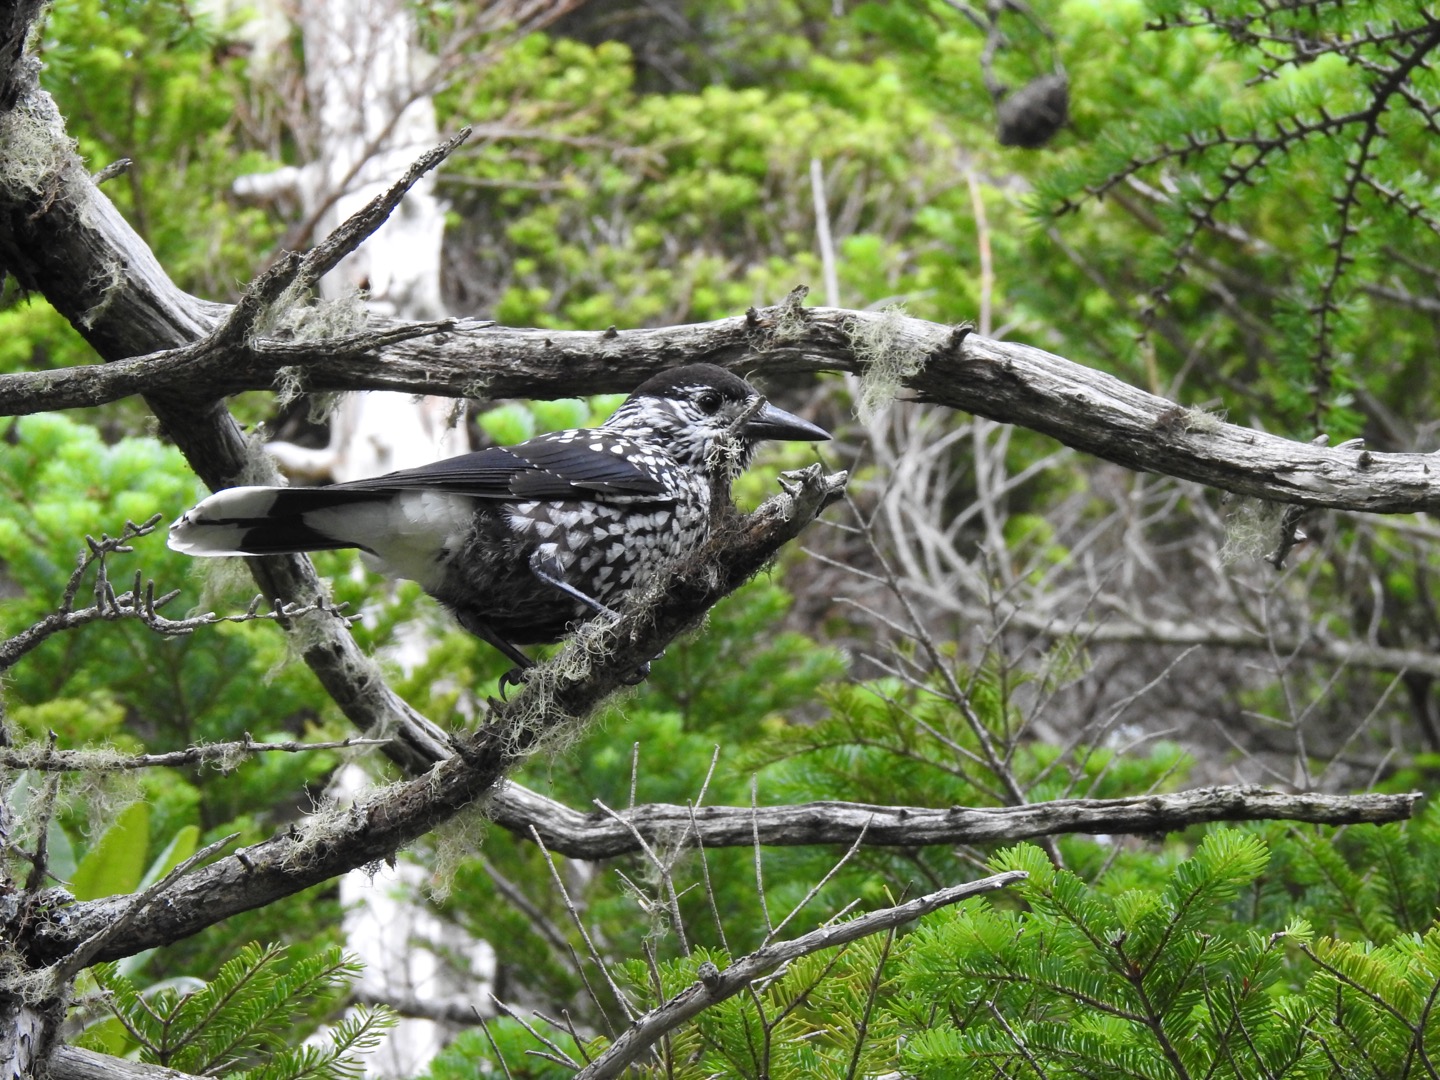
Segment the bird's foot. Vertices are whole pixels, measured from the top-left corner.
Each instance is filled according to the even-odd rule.
[[[501,701],[508,701],[507,692],[509,688],[520,688],[527,684],[531,665],[513,667],[500,677],[498,687]],[[628,686],[639,685],[649,677],[651,669],[651,661],[646,661],[620,679],[621,684]],[[654,658],[659,659],[664,655],[663,651]]]
[[[646,661],[633,671],[622,677],[620,681],[623,685],[630,686],[638,685],[647,679],[650,673],[651,665],[649,661]]]
[[[519,688],[524,686],[528,679],[529,672],[528,667],[517,666],[505,672],[500,678],[498,687],[501,701],[507,701],[507,690],[511,687]]]

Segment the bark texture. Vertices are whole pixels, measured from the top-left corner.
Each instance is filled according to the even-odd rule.
[[[1159,835],[1203,823],[1280,819],[1335,825],[1398,821],[1410,818],[1421,794],[1336,796],[1313,793],[1289,794],[1261,788],[1229,786],[1117,799],[1068,799],[1014,806],[934,808],[827,802],[764,807],[645,804],[623,811],[582,813],[518,785],[506,783],[491,802],[489,811],[496,822],[524,836],[532,830],[547,849],[576,859],[610,858],[642,850],[642,841],[672,849],[680,847],[847,845],[862,837],[866,846],[915,847],[937,844],[1006,844],[1066,833]]]

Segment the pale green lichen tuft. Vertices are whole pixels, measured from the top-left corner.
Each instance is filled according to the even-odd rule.
[[[333,799],[327,796],[310,815],[290,833],[292,844],[281,859],[281,867],[289,872],[305,868],[334,844],[347,840],[355,834],[357,825],[364,821],[369,800],[344,808],[337,806]]]
[[[264,427],[257,427],[246,435],[247,450],[243,471],[233,482],[238,486],[281,486],[284,482],[273,457],[266,451],[268,440]]]
[[[524,694],[515,700],[506,718],[506,752],[518,758],[537,754],[552,755],[565,753],[585,734],[591,717],[571,714],[558,705],[558,692],[561,687],[585,680],[597,664],[605,663],[613,656],[615,645],[614,623],[601,616],[579,626],[557,655],[527,671]],[[624,696],[623,692],[609,699],[612,704]]]
[[[771,343],[778,345],[803,338],[808,330],[808,321],[803,305],[805,299],[809,292],[809,286],[801,285],[793,289],[779,305],[779,311],[774,320],[771,330]]]
[[[139,770],[121,770],[114,772],[83,772],[76,774],[78,782],[66,783],[71,790],[71,797],[85,807],[87,812],[86,835],[98,839],[115,821],[120,813],[143,798]]]
[[[57,117],[51,117],[41,110],[32,99],[22,96],[13,108],[0,115],[0,145],[4,152],[0,154],[0,182],[11,188],[19,187],[33,193],[43,193],[61,183],[61,173],[68,167],[75,167],[77,143],[63,134],[63,126],[56,126]]]
[[[251,755],[241,742],[232,741],[217,745],[211,744],[202,744],[202,748],[207,750],[206,758],[209,764],[220,773],[227,775],[233,772],[250,759]]]
[[[490,821],[489,798],[481,798],[431,831],[429,838],[433,846],[432,869],[426,883],[425,890],[429,898],[436,903],[443,903],[450,897],[459,867],[469,858],[473,858],[483,845]]]
[[[716,438],[707,452],[705,465],[708,471],[718,472],[722,467],[732,479],[738,476],[747,453],[744,440],[735,435],[726,434]]]
[[[1224,410],[1213,412],[1194,406],[1190,406],[1185,409],[1183,424],[1186,431],[1202,434],[1214,434],[1222,430],[1226,422],[1227,414]]]
[[[1244,498],[1237,501],[1225,518],[1225,541],[1219,554],[1221,562],[1226,565],[1265,558],[1274,547],[1281,533],[1283,519],[1287,509],[1285,505],[1252,498]]]
[[[336,298],[312,300],[310,286],[297,281],[285,289],[256,320],[252,332],[254,337],[282,337],[299,342],[324,341],[353,334],[365,328],[368,317],[365,292],[355,288]]]
[[[277,409],[283,410],[300,398],[305,392],[304,368],[299,366],[284,366],[276,369],[272,385]]]
[[[903,305],[893,305],[876,315],[852,319],[847,328],[852,348],[861,366],[859,399],[856,406],[858,415],[863,422],[870,423],[881,415],[898,396],[906,381],[923,368],[925,356],[913,340],[907,339],[904,328],[907,315]]]
[[[201,582],[201,593],[197,605],[187,615],[191,617],[237,605],[243,606],[253,597],[255,589],[254,579],[243,559],[238,557],[194,559],[193,572],[199,575]]]
[[[344,398],[344,393],[339,391],[327,391],[311,394],[307,408],[307,420],[313,424],[323,424],[328,422]]]
[[[771,333],[772,344],[780,345],[803,338],[807,331],[808,325],[802,308],[785,306],[775,318]]]
[[[96,277],[90,284],[91,289],[98,289],[100,299],[82,314],[78,320],[81,326],[88,329],[93,327],[104,314],[116,297],[124,291],[128,281],[124,268],[117,261],[111,260],[105,262]]]

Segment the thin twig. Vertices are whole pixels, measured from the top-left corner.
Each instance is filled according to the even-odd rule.
[[[272,752],[301,753],[387,745],[388,740],[356,736],[341,740],[311,743],[292,741],[267,742],[254,740],[247,732],[241,741],[198,744],[182,750],[150,754],[125,755],[109,750],[58,750],[37,745],[0,748],[0,767],[38,771],[98,773],[141,769],[212,764],[226,772],[237,758],[253,754]]]
[[[232,833],[206,846],[179,863],[153,885],[127,899],[124,909],[116,915],[109,924],[81,943],[65,957],[47,969],[51,979],[52,992],[58,994],[84,969],[108,942],[124,934],[137,917],[173,884],[193,868],[230,845],[239,837],[240,833]]]
[[[1027,876],[1021,871],[1011,871],[966,884],[947,888],[905,903],[863,915],[851,921],[824,927],[791,940],[771,943],[739,959],[723,972],[711,972],[669,1001],[641,1016],[590,1065],[576,1074],[575,1080],[604,1080],[618,1076],[666,1034],[709,1007],[747,989],[756,979],[791,960],[897,927],[947,905],[1011,885]]]

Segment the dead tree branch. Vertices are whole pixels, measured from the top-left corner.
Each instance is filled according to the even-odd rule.
[[[68,1045],[56,1045],[48,1060],[46,1076],[50,1080],[195,1080],[194,1074],[186,1073],[166,1067],[127,1060]]]
[[[55,611],[0,644],[0,673],[7,670],[50,636],[100,621],[137,620],[154,632],[167,636],[184,636],[199,628],[226,622],[269,620],[285,622],[313,613],[324,613],[348,623],[349,618],[322,597],[307,605],[274,602],[269,610],[261,610],[265,599],[257,595],[242,613],[222,616],[212,612],[173,620],[158,612],[179,595],[179,589],[157,595],[154,580],[146,581],[138,570],[129,591],[117,594],[110,578],[107,557],[134,551],[127,541],[152,533],[162,517],[157,514],[142,525],[127,521],[119,537],[86,538],[87,549],[81,552]],[[92,589],[95,603],[79,610],[74,606],[86,575],[93,568],[96,574]]]
[[[1255,787],[1227,786],[1114,799],[1069,799],[999,807],[913,807],[828,801],[769,807],[646,804],[615,812],[581,812],[516,784],[505,783],[488,806],[493,820],[518,836],[538,835],[546,848],[571,858],[594,860],[639,852],[643,843],[664,843],[668,848],[821,845],[849,844],[863,833],[865,847],[917,847],[933,844],[1005,844],[1068,833],[1153,835],[1177,831],[1196,824],[1230,821],[1287,820],[1334,825],[1408,820],[1422,793],[1341,796],[1312,793],[1293,794]]]
[[[94,774],[154,768],[173,768],[210,765],[225,772],[247,756],[262,753],[295,753],[362,748],[387,745],[387,740],[356,737],[324,742],[275,741],[271,742],[257,741],[247,732],[242,740],[199,744],[175,751],[129,755],[110,750],[61,750],[45,745],[0,746],[0,767],[17,770],[33,770],[39,772],[83,772]]]
[[[1277,652],[1284,655],[1324,661],[1336,667],[1349,667],[1391,673],[1412,673],[1440,679],[1440,654],[1416,648],[1401,648],[1315,634],[1301,638],[1267,639],[1260,630],[1238,625],[1227,626],[1198,619],[1192,622],[1150,617],[1134,612],[1093,620],[1073,620],[1062,623],[1054,618],[1043,619],[1017,605],[1000,605],[1006,624],[1046,638],[1072,637],[1090,644],[1153,644],[1180,648],[1199,647],[1247,652]],[[942,606],[972,619],[986,615],[977,604],[954,602]]]
[[[340,345],[265,343],[223,365],[194,365],[191,348],[125,361],[109,384],[126,392],[221,394],[273,387],[276,367],[298,367],[309,389],[327,391],[377,389],[450,396],[555,396],[628,390],[649,375],[682,362],[714,362],[751,373],[774,374],[835,370],[870,375],[877,353],[863,342],[884,339],[884,351],[912,364],[902,386],[913,398],[1040,431],[1069,446],[1130,468],[1169,475],[1269,501],[1374,513],[1440,511],[1440,487],[1431,454],[1376,454],[1357,447],[1328,447],[1272,435],[1187,409],[1110,376],[1030,346],[959,334],[954,328],[894,313],[806,307],[799,330],[782,305],[712,323],[610,332],[525,330],[464,321],[415,327],[416,336],[379,349],[363,334]],[[85,386],[87,367],[65,373],[0,375],[0,400],[6,413],[92,405],[107,398]]]

